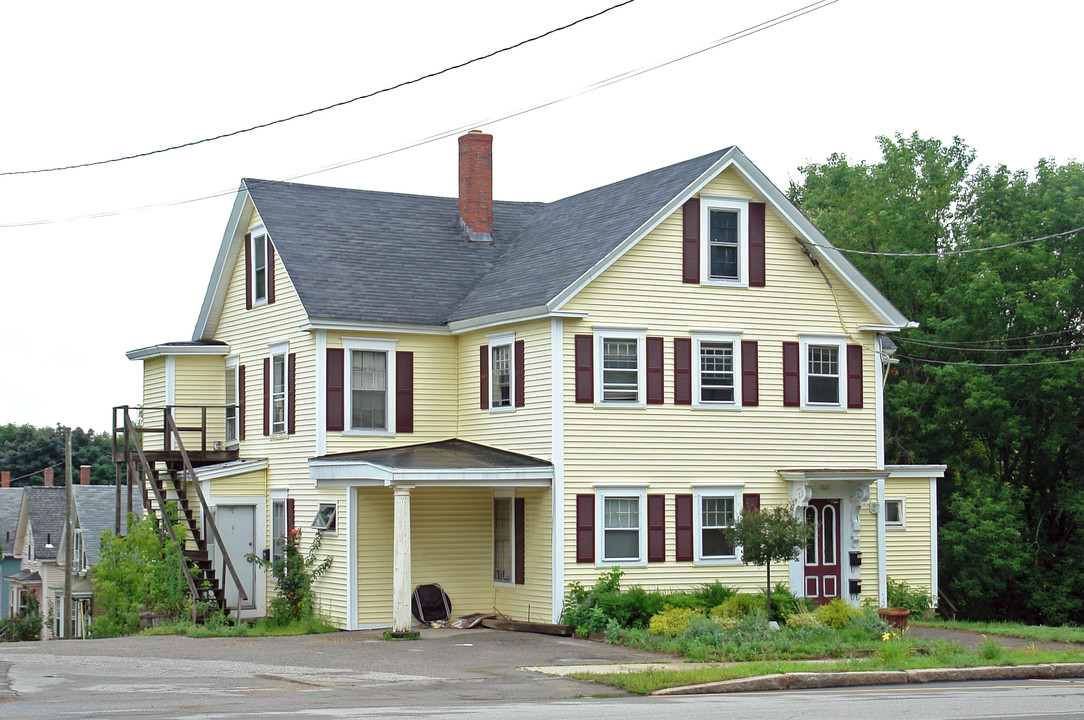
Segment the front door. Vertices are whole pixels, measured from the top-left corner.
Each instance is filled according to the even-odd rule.
[[[840,596],[841,578],[841,565],[839,557],[840,500],[811,500],[806,510],[806,524],[816,526],[816,531],[806,549],[804,560],[805,566],[805,595],[817,604],[822,604]]]
[[[247,607],[254,607],[255,565],[245,560],[245,555],[252,552],[254,547],[255,507],[251,505],[218,505],[216,509],[215,520],[226,551],[245,589],[248,599],[242,606]],[[228,608],[236,608],[239,596],[236,585],[224,562],[220,558],[215,571],[218,577],[224,579],[226,603]]]

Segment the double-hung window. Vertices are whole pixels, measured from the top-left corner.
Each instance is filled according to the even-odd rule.
[[[289,386],[287,357],[288,351],[288,343],[283,342],[270,346],[271,361],[270,366],[271,375],[270,380],[270,430],[272,435],[287,433],[288,398],[287,390]]]
[[[514,515],[513,496],[495,496],[493,501],[494,535],[494,583],[501,585],[513,585],[515,580],[513,563],[514,553]]]
[[[284,556],[287,527],[287,498],[284,492],[272,490],[271,545],[271,550],[270,554],[272,562],[279,560]]]
[[[646,490],[638,487],[615,487],[597,491],[598,527],[602,529],[598,536],[599,548],[596,556],[601,559],[600,565],[642,565],[646,563],[647,552],[646,541]]]
[[[725,564],[740,562],[738,549],[725,538],[724,530],[733,526],[739,517],[742,499],[742,486],[720,486],[697,488],[694,493],[695,504],[694,511],[695,532],[694,537],[694,551],[697,562]]]
[[[693,380],[695,405],[699,407],[712,408],[735,408],[741,406],[741,349],[739,337],[736,333],[731,334],[705,333],[693,333],[695,371]]]
[[[346,401],[347,405],[348,431],[369,434],[391,434],[395,426],[395,408],[392,390],[395,386],[395,341],[343,338],[347,385]]]
[[[706,196],[701,196],[701,254],[702,282],[706,284],[726,284],[747,285],[749,280],[748,209],[749,199]]]
[[[238,359],[236,355],[226,358],[225,371],[225,438],[227,443],[235,443],[239,440],[238,425],[239,419],[238,394]]]
[[[803,398],[803,406],[811,408],[843,408],[844,379],[846,378],[846,359],[844,338],[831,336],[802,336],[800,361]]]
[[[513,350],[515,339],[514,332],[488,336],[489,358],[489,400],[491,409],[510,409],[514,408],[515,356]]]
[[[266,233],[260,231],[252,233],[252,248],[253,252],[252,267],[253,277],[252,281],[253,303],[267,303],[268,273],[268,239]]]
[[[597,397],[601,405],[643,405],[645,396],[645,356],[646,334],[644,330],[610,329],[596,329],[596,344],[597,370],[596,377]]]

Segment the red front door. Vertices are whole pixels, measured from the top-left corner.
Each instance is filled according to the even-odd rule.
[[[816,527],[816,531],[805,552],[805,595],[818,604],[822,604],[840,596],[841,576],[841,565],[839,556],[840,516],[840,500],[811,500],[806,510],[806,523]]]

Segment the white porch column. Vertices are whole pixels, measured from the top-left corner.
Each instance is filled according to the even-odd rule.
[[[411,594],[411,541],[410,518],[410,492],[413,486],[405,485],[397,485],[393,488],[394,496],[393,568],[393,634],[410,633],[411,625],[410,598]]]

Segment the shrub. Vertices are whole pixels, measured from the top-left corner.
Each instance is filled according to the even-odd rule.
[[[836,598],[828,603],[820,606],[814,611],[817,619],[825,626],[835,629],[841,629],[848,626],[853,616],[861,612],[841,598]]]
[[[737,593],[718,605],[712,608],[710,615],[717,618],[728,617],[738,618],[748,615],[757,610],[762,610],[764,603],[763,594]]]
[[[821,625],[815,614],[811,612],[805,611],[791,614],[786,619],[785,623],[787,628],[792,629],[809,629]]]
[[[624,571],[616,567],[601,574],[592,588],[587,589],[580,582],[576,581],[569,584],[561,617],[563,623],[574,626],[578,636],[584,637],[591,632],[604,632],[611,617],[607,615],[606,608],[612,610],[616,603],[612,596],[616,595],[620,589],[620,580]]]
[[[919,619],[932,605],[932,599],[929,591],[921,587],[913,587],[905,580],[897,581],[888,576],[887,581],[887,600],[890,607],[907,608],[910,612],[912,618]]]
[[[332,562],[331,555],[319,562],[316,556],[321,544],[322,536],[317,532],[307,554],[302,554],[300,547],[301,533],[296,527],[283,539],[283,551],[280,557],[272,561],[266,561],[248,552],[245,559],[274,574],[277,596],[271,600],[269,619],[277,625],[287,625],[293,622],[313,619],[314,613],[311,592],[311,584],[329,568]]]
[[[6,618],[2,624],[2,633],[4,638],[11,641],[33,641],[40,640],[42,629],[42,617],[36,596],[28,592],[25,599],[25,605],[22,611],[17,615]]]
[[[689,629],[693,619],[703,617],[703,612],[691,608],[671,607],[655,615],[650,619],[649,628],[651,632],[660,635],[664,634],[672,636],[676,636]]]
[[[787,585],[783,583],[777,583],[772,591],[771,598],[771,604],[772,610],[770,619],[783,623],[792,614],[804,612],[812,612],[813,606],[807,598],[794,596]],[[766,606],[766,592],[761,592],[757,595],[761,607]]]
[[[735,595],[735,591],[723,585],[718,580],[712,583],[703,585],[690,594],[698,601],[699,607],[706,611],[716,607]]]

